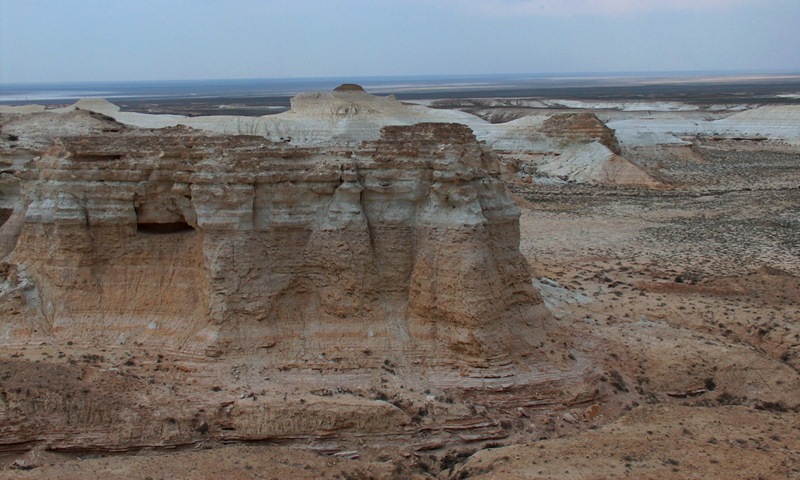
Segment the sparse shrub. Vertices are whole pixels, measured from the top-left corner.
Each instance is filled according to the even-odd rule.
[[[384,392],[380,391],[379,391],[375,393],[374,398],[375,400],[386,401],[390,398]]]
[[[723,392],[717,399],[718,405],[741,405],[747,399],[744,397],[737,397],[727,392]]]
[[[609,373],[611,380],[611,385],[617,390],[623,392],[627,392],[629,391],[625,381],[621,374],[615,370]]]
[[[714,391],[716,388],[716,384],[713,378],[706,378],[704,384],[705,382],[705,387],[707,391]]]
[[[451,451],[446,454],[441,458],[440,463],[440,471],[449,470],[451,474],[456,465],[463,462],[475,453],[475,450],[463,450],[459,451]]]

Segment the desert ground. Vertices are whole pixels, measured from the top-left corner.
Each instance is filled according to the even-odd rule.
[[[641,102],[620,96],[567,105],[510,103],[507,99],[428,99],[426,105],[469,112],[496,124],[531,115],[591,112],[611,128],[618,121],[619,154],[655,180],[647,185],[586,182],[540,174],[512,152],[500,153],[506,187],[520,211],[520,250],[530,266],[532,282],[577,357],[591,359],[598,373],[587,377],[595,394],[568,403],[504,407],[441,392],[410,391],[390,381],[387,387],[388,400],[424,415],[460,420],[460,425],[407,429],[405,434],[352,433],[342,438],[304,437],[257,440],[218,437],[166,446],[156,444],[114,452],[98,448],[51,449],[45,441],[6,445],[0,461],[0,479],[136,478],[156,480],[178,478],[278,479],[282,478],[397,479],[405,478],[472,479],[732,478],[751,479],[800,478],[800,146],[784,136],[673,133],[679,143],[626,142],[625,127],[680,121],[712,123],[767,103],[732,102],[730,97],[683,102],[670,96],[646,99],[652,109],[618,109],[619,102]],[[150,388],[163,401],[179,402],[196,395],[260,395],[275,403],[292,390],[254,381],[257,375],[228,358],[213,367],[179,353],[114,346],[100,352],[80,345],[43,342],[0,346],[3,397],[9,389],[38,389],[58,376],[71,378],[61,387],[110,397],[134,395],[139,388]],[[375,394],[374,392],[305,391],[293,398],[312,409],[341,408],[339,402],[358,402]],[[209,392],[209,383],[223,377],[202,369],[216,368],[229,383]],[[758,89],[752,98],[776,98]],[[470,417],[478,428],[463,427]]]

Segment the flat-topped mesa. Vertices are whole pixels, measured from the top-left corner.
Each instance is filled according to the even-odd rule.
[[[476,140],[469,128],[455,123],[384,127],[380,138],[351,150],[299,149],[253,137],[204,136],[182,127],[157,131],[125,131],[65,140],[42,157],[23,179],[25,205],[4,228],[20,228],[12,263],[37,286],[26,317],[7,336],[32,339],[44,335],[59,341],[98,346],[135,343],[206,355],[257,354],[263,366],[283,369],[354,370],[375,368],[388,357],[397,364],[443,372],[534,364],[547,356],[538,347],[545,339],[549,315],[531,284],[526,262],[519,251],[518,211],[496,174],[498,167],[494,155]]]
[[[595,141],[600,143],[616,154],[620,154],[620,146],[613,130],[607,126],[593,113],[570,113],[566,114],[557,114],[550,117],[543,122],[541,128],[542,132],[560,140],[565,143],[572,142],[591,142]]]
[[[340,85],[333,90],[336,92],[365,92],[364,88],[358,84],[346,83]]]

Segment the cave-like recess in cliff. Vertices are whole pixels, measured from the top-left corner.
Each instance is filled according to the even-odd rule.
[[[180,222],[160,223],[137,223],[137,233],[148,234],[174,234],[190,232],[194,232],[194,228],[185,221]]]

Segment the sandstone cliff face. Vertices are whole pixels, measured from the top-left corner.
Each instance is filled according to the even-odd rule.
[[[11,262],[36,288],[28,313],[28,328],[19,322],[5,341],[44,336],[90,345],[144,344],[199,355],[257,354],[263,365],[284,369],[368,369],[389,356],[397,364],[424,365],[426,369],[474,369],[519,362],[523,353],[528,357],[548,314],[530,283],[526,262],[518,250],[518,211],[496,176],[497,162],[464,125],[421,124],[411,127],[385,127],[380,139],[347,151],[300,149],[269,143],[260,138],[203,136],[182,127],[155,132],[115,132],[63,140],[39,159],[23,176],[24,208],[3,229],[19,236]]]
[[[105,116],[79,111],[42,117],[2,117],[2,129],[20,133],[0,159],[13,174],[0,179],[0,211],[7,219],[0,229],[0,409],[0,451],[42,446],[52,450],[95,451],[194,444],[209,441],[331,441],[416,443],[421,450],[505,438],[516,407],[533,405],[540,416],[603,396],[593,384],[600,372],[563,327],[556,325],[530,281],[529,267],[519,251],[519,212],[505,191],[495,154],[464,125],[445,123],[385,126],[364,142],[300,146],[253,136],[212,134],[183,126],[144,130],[120,124]],[[335,92],[342,103],[359,92]]]

